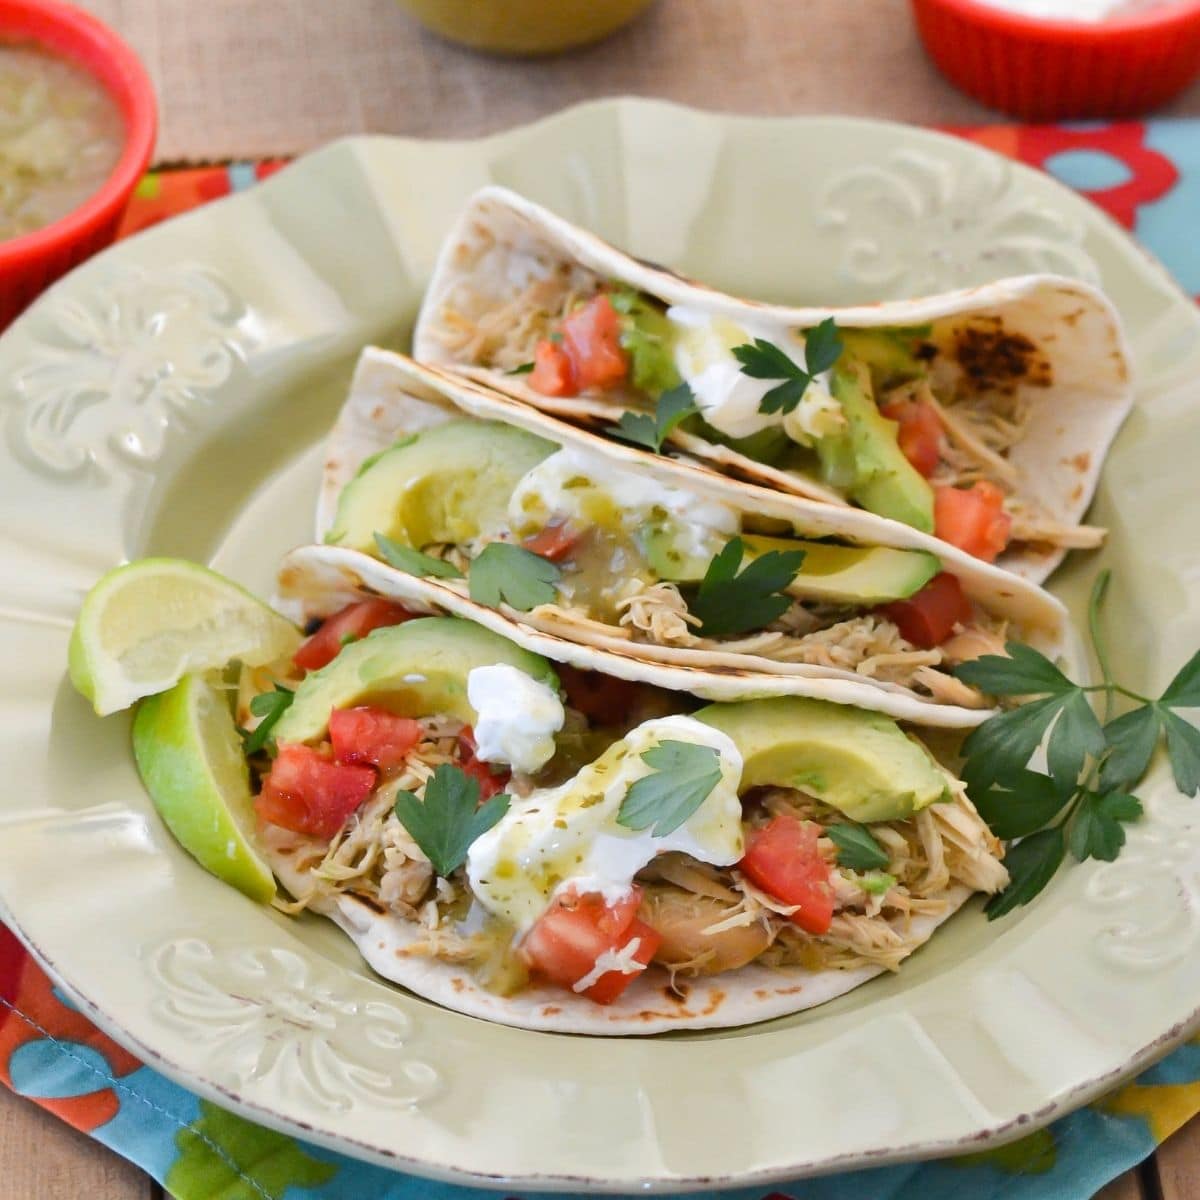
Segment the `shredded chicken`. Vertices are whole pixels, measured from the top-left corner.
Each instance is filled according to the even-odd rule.
[[[1005,507],[1012,518],[1011,535],[1013,540],[1068,549],[1094,549],[1102,545],[1107,535],[1107,529],[1093,526],[1065,524],[1055,520],[1036,508],[1023,502],[1018,498],[1011,498]]]
[[[688,611],[686,603],[675,583],[659,582],[643,588],[638,592],[619,601],[617,606],[621,613],[620,624],[649,635],[649,640],[662,645],[696,645],[700,639],[691,631],[702,624],[701,620]]]
[[[943,458],[951,462],[957,457],[961,468],[966,469],[964,458],[973,459],[976,467],[986,469],[988,478],[1012,491],[1019,481],[1019,473],[1015,466],[1004,457],[1000,450],[1009,448],[1024,434],[1024,423],[1018,425],[1006,423],[1007,433],[1014,438],[1005,445],[1006,437],[997,437],[997,429],[994,425],[977,428],[971,416],[941,404],[926,380],[921,380],[905,385],[889,394],[888,399],[910,398],[929,405],[937,414],[944,432]],[[989,443],[986,428],[992,429],[991,440],[995,445]]]
[[[530,262],[527,281],[516,284],[505,298],[480,292],[464,283],[443,303],[436,335],[450,354],[460,363],[510,370],[532,360],[537,342],[549,335],[576,304],[599,290],[600,278],[581,268],[563,264]]]

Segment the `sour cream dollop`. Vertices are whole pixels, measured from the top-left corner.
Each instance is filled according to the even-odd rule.
[[[635,874],[659,853],[679,850],[712,865],[729,866],[741,859],[744,850],[738,789],[744,762],[729,736],[687,716],[671,716],[642,723],[566,783],[513,799],[506,816],[474,842],[468,851],[467,870],[472,893],[487,910],[513,924],[521,934],[531,928],[558,892],[570,887],[581,893],[600,893],[612,904],[629,894]],[[707,746],[717,751],[720,779],[689,820],[665,837],[654,837],[651,829],[634,831],[616,823],[621,805],[633,783],[655,771],[640,755],[667,740]]]
[[[1180,3],[1180,0],[981,0],[985,5],[1022,16],[1052,20],[1098,23]]]
[[[554,735],[563,727],[565,712],[560,699],[550,687],[507,663],[473,668],[468,675],[467,687],[468,701],[478,716],[473,727],[477,756],[481,761],[507,764],[524,773],[535,772],[547,763],[555,753]]]
[[[706,422],[731,438],[743,438],[781,425],[792,440],[809,445],[814,439],[840,430],[846,422],[840,406],[831,396],[829,372],[817,377],[806,391],[799,405],[790,414],[760,412],[762,400],[780,381],[756,379],[744,373],[741,364],[732,353],[734,347],[753,342],[757,337],[773,343],[803,370],[805,363],[805,339],[788,328],[741,324],[676,305],[667,310],[667,317],[680,328],[676,339],[675,364],[683,380],[689,385]]]
[[[678,532],[677,547],[682,553],[711,557],[741,526],[733,509],[717,502],[701,500],[693,491],[664,484],[647,471],[621,468],[578,447],[567,446],[542,461],[520,479],[510,498],[508,520],[517,534],[542,527],[550,518],[576,519],[581,526],[619,527],[630,534],[650,524],[668,519]]]

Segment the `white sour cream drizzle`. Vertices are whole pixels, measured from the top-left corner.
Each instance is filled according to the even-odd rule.
[[[687,716],[671,716],[643,722],[567,783],[513,799],[505,817],[473,843],[468,853],[467,872],[472,894],[490,912],[514,925],[520,934],[528,931],[545,910],[557,892],[569,886],[582,893],[601,893],[610,905],[628,894],[638,871],[660,853],[679,850],[710,864],[729,867],[744,853],[738,788],[744,762],[729,736]],[[655,837],[650,829],[635,831],[616,824],[620,807],[633,782],[655,772],[640,755],[667,739],[707,746],[717,751],[721,777],[700,806],[684,824],[664,837]]]
[[[478,758],[485,762],[505,763],[524,773],[533,773],[546,764],[555,753],[554,734],[562,729],[566,713],[559,698],[551,688],[508,663],[474,668],[469,672],[467,686],[468,701],[478,716],[473,728]]]

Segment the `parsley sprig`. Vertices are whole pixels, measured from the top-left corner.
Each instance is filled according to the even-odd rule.
[[[394,806],[395,815],[428,859],[439,877],[446,878],[465,861],[471,844],[496,824],[508,812],[510,797],[502,792],[479,806],[480,788],[478,781],[453,764],[440,764],[425,787],[424,802],[411,792],[398,791]]]
[[[656,772],[636,780],[629,789],[618,811],[617,824],[636,831],[652,828],[652,837],[665,837],[683,825],[700,807],[721,778],[719,752],[712,747],[672,740],[664,740],[639,756]]]
[[[642,413],[626,412],[622,414],[618,425],[608,427],[605,432],[614,438],[647,448],[655,453],[661,453],[663,442],[683,420],[699,412],[694,395],[687,384],[683,383],[663,393],[658,399],[654,416]]]
[[[1107,570],[1096,579],[1089,606],[1089,632],[1104,681],[1088,687],[1074,683],[1038,651],[1010,642],[1006,656],[990,655],[954,668],[956,677],[993,695],[1032,697],[1027,703],[989,719],[965,740],[963,777],[976,807],[998,837],[1019,840],[1005,859],[1012,879],[1008,887],[990,900],[986,912],[993,920],[1032,900],[1049,882],[1069,852],[1075,859],[1115,860],[1125,842],[1125,825],[1143,815],[1142,803],[1129,791],[1142,779],[1162,739],[1177,787],[1189,797],[1200,791],[1200,730],[1178,711],[1200,707],[1200,652],[1190,659],[1156,700],[1115,682],[1099,618],[1111,574]],[[1114,720],[1112,713],[1119,696],[1138,705]],[[1030,761],[1043,748],[1048,772],[1030,770]],[[1088,696],[1103,694],[1103,722],[1096,716]]]
[[[472,600],[491,608],[505,602],[518,611],[526,612],[540,605],[553,602],[557,593],[555,585],[561,575],[561,570],[555,563],[520,546],[502,541],[487,544],[471,564],[469,574],[469,593]]]
[[[806,365],[802,368],[774,343],[761,338],[734,348],[732,352],[741,365],[742,373],[755,379],[783,381],[763,395],[759,411],[767,414],[779,412],[790,413],[797,407],[816,376],[832,368],[841,356],[843,344],[833,318],[828,318],[806,334],[804,352]]]
[[[690,612],[701,620],[700,633],[711,637],[728,636],[763,628],[783,614],[792,605],[792,597],[782,593],[799,572],[805,556],[805,551],[770,551],[756,558],[738,573],[745,553],[745,545],[740,537],[734,537],[711,561],[695,595],[688,604]]]
[[[271,736],[272,730],[293,702],[295,693],[291,690],[276,684],[273,691],[260,693],[252,698],[249,705],[250,712],[261,719],[252,731],[240,727],[238,731],[243,741],[243,751],[248,758],[264,749],[274,752],[274,740]]]

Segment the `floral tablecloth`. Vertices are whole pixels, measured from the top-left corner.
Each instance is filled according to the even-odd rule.
[[[139,1061],[92,1025],[52,983],[12,935],[0,926],[0,1081],[143,1167],[180,1200],[468,1200],[487,1194],[409,1177],[341,1156],[253,1124],[189,1093]],[[979,1200],[1083,1200],[1152,1152],[1156,1146],[1200,1110],[1200,1046],[1200,1041],[1187,1044],[1114,1094],[1006,1148],[955,1159],[877,1169],[777,1187],[723,1193],[732,1200]],[[1099,204],[1167,265],[1188,293],[1200,299],[1200,120],[1042,127],[990,127],[952,132],[1048,171]],[[123,227],[126,235],[217,197],[251,186],[283,164],[274,162],[151,173],[141,184]]]

